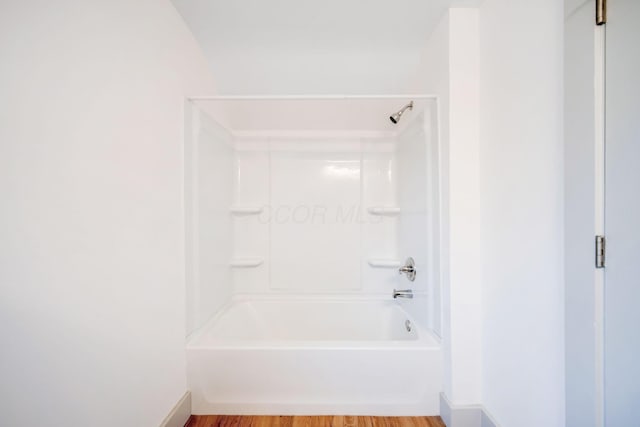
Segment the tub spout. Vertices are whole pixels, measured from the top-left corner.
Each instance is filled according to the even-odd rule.
[[[413,297],[413,293],[411,289],[402,290],[398,290],[394,289],[393,293],[393,297],[394,299],[399,298],[405,298],[412,299]]]

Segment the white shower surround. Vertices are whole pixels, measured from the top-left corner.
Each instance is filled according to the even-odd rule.
[[[193,413],[287,414],[437,415],[438,395],[442,388],[442,354],[438,340],[431,332],[440,328],[440,310],[438,238],[439,232],[437,102],[429,95],[409,98],[404,96],[362,97],[297,97],[273,98],[219,97],[203,111],[189,103],[187,120],[193,120],[186,135],[187,252],[189,317],[187,350],[189,387],[193,394]],[[198,153],[215,154],[234,163],[234,174],[208,172]],[[418,102],[418,107],[397,126],[389,125],[388,115],[410,98]],[[397,268],[407,256],[415,257],[419,273],[415,283],[397,275]],[[392,288],[413,288],[414,300],[391,300]],[[226,242],[231,232],[231,245],[217,243],[214,230],[202,235],[198,228],[215,229],[211,221],[217,221]],[[200,185],[199,180],[217,178],[216,185]],[[408,319],[414,328],[410,333],[403,329]],[[303,222],[300,217],[300,206],[307,208]],[[283,220],[278,219],[284,210],[289,215]]]

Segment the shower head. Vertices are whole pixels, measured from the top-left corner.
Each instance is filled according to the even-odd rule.
[[[390,121],[395,124],[396,124],[400,121],[401,117],[407,109],[412,110],[413,108],[413,101],[412,101],[407,104],[407,105],[403,106],[400,110],[390,116],[389,117]]]

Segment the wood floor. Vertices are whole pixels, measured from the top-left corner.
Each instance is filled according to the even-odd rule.
[[[193,415],[185,427],[305,427],[446,427],[440,417],[383,417],[361,416],[225,416],[215,415],[197,416]]]

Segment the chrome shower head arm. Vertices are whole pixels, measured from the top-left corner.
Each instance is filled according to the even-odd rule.
[[[413,101],[410,101],[409,103],[404,106],[398,111],[390,116],[389,119],[390,119],[392,123],[397,124],[399,121],[401,117],[407,109],[412,110],[414,105]]]

